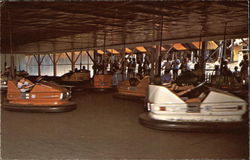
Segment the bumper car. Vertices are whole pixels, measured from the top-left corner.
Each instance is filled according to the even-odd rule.
[[[7,101],[6,103],[2,104],[2,108],[6,110],[14,111],[33,112],[63,112],[70,111],[76,109],[76,105],[75,103],[70,101],[71,96],[70,91],[66,89],[45,81],[42,81],[35,83],[29,92],[22,92],[18,89],[17,85],[17,81],[13,80],[9,80],[8,82]]]
[[[148,100],[147,104],[148,112],[142,113],[139,117],[139,122],[143,125],[150,128],[162,130],[196,131],[212,131],[210,132],[219,131],[245,129],[248,127],[247,121],[243,117],[245,116],[247,109],[247,104],[244,100],[229,93],[218,89],[208,87],[204,85],[199,85],[196,87],[192,87],[186,90],[178,92],[171,91],[170,89],[165,86],[159,85],[149,85],[149,91]]]
[[[180,85],[184,84],[193,85],[200,84],[198,83],[204,80],[202,79],[199,71],[192,71],[186,70],[188,71],[185,71],[180,75],[177,77],[175,83],[176,81],[176,84]]]
[[[112,82],[112,75],[110,74],[96,74],[98,75],[94,75],[92,83],[92,85],[91,89],[93,89],[95,91],[109,91],[114,89]]]
[[[76,82],[89,81],[90,79],[90,71],[86,71],[84,72],[80,72],[68,73],[64,74],[61,78],[61,81],[66,82]]]
[[[28,72],[27,72],[23,70],[19,71],[16,73],[17,76],[22,77],[28,77],[29,76]]]
[[[212,87],[218,88],[229,92],[234,94],[244,99],[248,99],[247,94],[248,96],[248,91],[247,87],[242,86],[236,79],[234,76],[225,76],[221,75],[217,76],[216,75],[212,75],[211,77],[211,81],[209,85]]]
[[[144,100],[147,94],[149,82],[149,76],[145,76],[142,80],[140,80],[136,78],[131,78],[120,83],[117,87],[118,92],[113,96],[116,98],[126,99],[133,100]]]
[[[61,78],[60,77],[59,83],[63,85],[71,85],[75,86],[74,90],[81,90],[85,88],[88,88],[90,84],[90,71],[86,70],[84,71],[76,72],[72,72],[64,74]]]

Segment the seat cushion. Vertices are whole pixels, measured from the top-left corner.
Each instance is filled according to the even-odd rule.
[[[191,103],[199,103],[203,100],[200,98],[192,98],[187,100],[184,102]]]

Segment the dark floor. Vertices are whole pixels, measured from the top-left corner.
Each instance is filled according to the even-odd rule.
[[[2,145],[2,158],[7,159],[12,159],[16,158],[20,159],[37,158],[41,159],[62,158],[67,158],[71,159],[78,158],[100,159],[123,158],[133,159],[146,158],[159,158],[168,159],[187,158],[189,159],[194,158],[198,159],[205,158],[209,158],[213,159],[218,158],[248,158],[248,133],[195,133],[173,132],[161,131],[149,129],[142,126],[138,123],[138,115],[143,112],[143,104],[135,102],[116,99],[113,99],[111,93],[102,94],[90,93],[75,93],[73,100],[77,102],[78,106],[77,110],[71,112],[46,114],[47,113],[25,113],[11,112],[2,110]]]

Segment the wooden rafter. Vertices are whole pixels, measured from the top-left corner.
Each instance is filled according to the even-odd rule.
[[[82,49],[74,61],[75,64],[76,62],[82,53]]]
[[[90,58],[93,63],[94,61],[94,60],[91,56],[87,50],[86,52],[87,54]]]
[[[71,63],[73,62],[71,57],[66,53],[68,52],[65,52],[66,56],[67,56]],[[72,53],[71,52],[71,54],[72,54]]]

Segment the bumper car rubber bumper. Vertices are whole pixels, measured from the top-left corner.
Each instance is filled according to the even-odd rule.
[[[139,118],[139,122],[144,126],[153,129],[163,130],[170,131],[182,131],[193,132],[191,131],[198,132],[216,132],[232,130],[236,131],[247,130],[248,130],[248,124],[246,121],[236,122],[183,122],[179,122],[165,121],[152,119],[149,115],[148,112],[143,112],[145,113],[140,114]]]
[[[89,89],[90,83],[90,81],[86,82],[64,82],[62,81],[58,83],[63,86],[65,85],[66,87],[67,85],[72,86],[71,90],[73,91],[80,92],[78,91],[83,91]]]
[[[123,99],[127,100],[140,101],[144,101],[145,100],[145,96],[130,95],[128,94],[117,93],[112,96],[115,98]]]
[[[24,105],[16,104],[6,103],[2,104],[2,108],[9,111],[24,112],[36,112],[49,113],[53,113],[66,112],[71,111],[75,109],[76,109],[76,103],[74,102],[71,102],[61,105],[42,106],[30,105]]]
[[[7,86],[1,86],[0,91],[3,92],[7,92]]]

